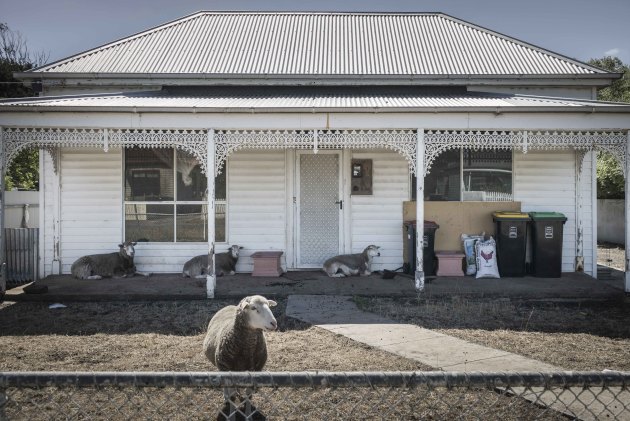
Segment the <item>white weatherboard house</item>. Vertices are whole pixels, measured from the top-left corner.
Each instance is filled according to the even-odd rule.
[[[564,227],[562,269],[566,272],[581,270],[596,276],[595,151],[611,151],[629,174],[628,143],[630,105],[596,102],[596,90],[621,76],[443,14],[208,12],[200,12],[16,76],[42,89],[39,98],[0,101],[1,159],[4,169],[22,148],[35,147],[47,151],[41,155],[41,275],[66,274],[79,255],[115,250],[121,240],[138,240],[136,260],[139,271],[178,272],[189,257],[239,244],[245,248],[237,270],[252,271],[252,252],[281,249],[285,270],[319,267],[325,258],[338,253],[360,252],[366,245],[377,244],[383,249],[374,269],[395,269],[403,265],[402,203],[416,197],[421,205],[440,200],[462,207],[462,202],[497,200],[519,202],[522,211],[560,211],[569,218]],[[214,271],[208,278],[208,297],[214,295]],[[417,271],[416,288],[424,288],[424,272]],[[425,206],[416,206],[416,220],[424,220]],[[626,268],[626,291],[630,291],[630,274]],[[422,268],[422,253],[417,253],[418,268]]]

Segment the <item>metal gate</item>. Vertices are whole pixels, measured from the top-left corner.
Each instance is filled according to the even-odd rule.
[[[5,228],[4,232],[4,236],[6,256],[6,266],[7,288],[10,288],[38,280],[39,242],[39,228]]]

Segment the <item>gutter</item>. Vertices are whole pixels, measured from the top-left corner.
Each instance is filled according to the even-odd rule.
[[[58,107],[30,105],[22,106],[0,106],[0,112],[28,112],[35,113],[58,112],[71,112],[94,113],[105,112],[128,113],[190,113],[194,114],[205,113],[247,113],[251,114],[278,113],[371,113],[376,114],[399,113],[490,113],[495,115],[514,113],[571,113],[592,114],[596,113],[613,114],[630,114],[630,104],[606,107],[582,106],[552,106],[530,107],[517,106],[503,107],[389,107],[355,107],[351,108],[337,107],[199,107],[147,107],[121,106],[89,107],[70,106]]]
[[[251,74],[181,73],[121,73],[21,72],[15,72],[14,78],[25,81],[40,81],[48,86],[89,86],[109,84],[113,86],[124,86],[135,81],[144,85],[284,85],[291,86],[344,85],[348,86],[365,85],[461,85],[475,84],[488,85],[501,85],[507,82],[514,85],[530,85],[534,82],[547,85],[550,83],[565,86],[607,86],[613,81],[621,78],[624,74],[618,73],[553,74],[542,74],[536,75],[526,74],[458,75],[428,75],[422,74],[400,75],[324,75]]]

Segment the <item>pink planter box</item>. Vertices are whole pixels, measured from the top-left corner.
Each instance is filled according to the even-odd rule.
[[[437,276],[465,276],[465,275],[462,269],[462,261],[465,256],[463,253],[451,251],[437,251],[436,254],[438,261],[438,267]]]
[[[254,261],[254,268],[252,276],[269,277],[277,277],[282,275],[283,271],[281,267],[280,258],[284,251],[265,251],[263,252],[257,252],[251,255]]]

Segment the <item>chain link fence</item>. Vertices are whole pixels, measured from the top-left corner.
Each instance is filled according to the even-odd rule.
[[[16,372],[0,373],[0,420],[121,419],[220,420],[366,420],[477,419],[481,420],[566,419],[611,419],[630,420],[630,372],[595,372],[517,373],[401,372],[295,372],[225,373],[221,372],[187,373],[166,372],[162,373]]]

